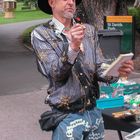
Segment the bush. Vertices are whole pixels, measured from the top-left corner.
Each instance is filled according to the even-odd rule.
[[[22,33],[22,37],[20,38],[22,38],[22,42],[30,47],[31,47],[31,33],[36,26],[33,26],[28,28]]]
[[[129,8],[128,13],[130,15],[135,17],[136,27],[136,29],[139,33],[140,31],[140,8]]]
[[[31,9],[31,7],[29,6],[24,6],[20,8],[23,10]]]

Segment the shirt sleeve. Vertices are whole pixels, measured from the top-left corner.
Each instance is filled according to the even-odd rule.
[[[77,52],[71,49],[70,45],[69,47],[68,52],[67,56],[68,54],[68,61],[72,64],[74,64],[75,60],[76,59],[79,52],[80,51]]]
[[[61,59],[55,51],[49,42],[43,38],[34,30],[31,35],[31,42],[36,56],[39,63],[39,67],[41,68],[41,73],[44,75],[48,77],[52,77],[54,81],[61,81],[65,80],[69,77],[72,66],[70,63],[66,62],[67,63],[62,63]]]

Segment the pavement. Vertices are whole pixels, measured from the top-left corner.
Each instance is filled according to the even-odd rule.
[[[34,25],[42,23],[47,21],[47,19],[41,19],[43,20],[39,20],[24,22],[16,23],[0,25],[0,67],[1,65],[0,72],[0,82],[0,96],[5,95],[20,94],[32,91],[40,88],[47,83],[46,79],[39,74],[36,67],[35,59],[33,53],[26,48],[25,48],[22,42],[21,41],[21,37],[20,37],[22,33],[25,29]]]
[[[44,99],[46,95],[46,87],[45,87],[41,89],[40,90],[22,94],[9,95],[3,96],[0,97],[0,140],[51,140],[51,132],[45,132],[41,131],[38,121],[39,118],[41,113],[50,108],[44,104]],[[118,140],[118,135],[116,131],[106,130],[105,133],[105,140]],[[128,135],[124,131],[123,136]]]
[[[37,88],[32,88],[29,90],[25,90],[25,86],[23,91],[19,89],[15,91],[10,89],[13,94],[9,94],[7,91],[8,94],[4,94],[0,96],[0,140],[51,140],[51,132],[45,132],[41,131],[38,121],[40,114],[49,108],[48,106],[44,104],[44,98],[46,97],[47,93],[46,94],[47,85],[43,81],[40,86],[37,86]],[[0,45],[3,41],[4,48],[0,46],[1,54],[2,54],[7,51],[7,48],[9,51],[13,51],[12,47],[18,41],[17,36],[19,36],[26,27],[27,29],[30,25],[29,22],[25,22],[21,23],[15,24],[10,24],[7,26],[9,29],[14,28],[13,33],[11,30],[11,36],[15,39],[7,40],[7,45],[1,38],[3,36],[7,37],[6,33],[2,35],[1,36],[1,32],[6,25],[0,25]],[[105,140],[117,140],[119,139],[116,131],[106,130],[105,133]],[[135,81],[140,82],[140,77],[139,73],[133,73],[135,74],[131,75],[130,79]],[[17,46],[14,50],[19,53],[23,51],[23,47]],[[44,20],[34,21],[34,24],[37,24],[44,21]],[[22,30],[16,28],[18,24],[22,25]],[[123,133],[123,137],[124,136],[128,133]],[[9,85],[7,83],[7,89]],[[13,83],[15,82],[13,78]],[[5,55],[2,56],[5,57]]]
[[[38,120],[40,116],[41,113],[48,108],[47,106],[43,104],[45,96],[46,96],[46,90],[44,87],[44,89],[27,93],[21,94],[10,95],[2,96],[0,98],[0,140],[51,140],[51,132],[49,133],[42,132],[39,125]]]

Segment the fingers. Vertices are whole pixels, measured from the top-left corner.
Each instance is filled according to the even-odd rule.
[[[134,64],[132,60],[130,60],[128,61],[123,63],[121,67],[118,69],[120,70],[118,70],[121,77],[128,76],[134,69]]]
[[[122,64],[122,68],[131,68],[129,69],[134,70],[134,64],[132,60],[128,60],[130,61],[127,61]]]
[[[76,51],[80,49],[80,46],[84,37],[85,33],[85,26],[81,24],[76,24],[70,29],[69,34],[70,32],[70,39],[71,43],[70,46],[73,50],[77,50]]]
[[[80,24],[76,24],[71,28],[70,32],[72,39],[82,40],[85,34],[85,26]]]
[[[76,32],[74,33],[79,32],[83,32],[84,34],[85,29],[86,29],[84,25],[80,24],[75,24],[71,29],[71,33]]]
[[[74,38],[74,37],[78,39],[79,38],[80,39],[81,38],[82,39],[84,35],[84,32],[83,31],[80,31],[76,32],[72,32],[70,33],[73,38]]]
[[[79,23],[76,24],[71,28],[77,30],[75,29],[79,30],[83,30],[87,28],[82,24],[77,24]]]

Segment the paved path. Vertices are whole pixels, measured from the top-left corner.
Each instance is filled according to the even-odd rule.
[[[2,96],[0,98],[0,140],[51,140],[51,132],[46,133],[41,131],[40,128],[38,121],[40,114],[49,108],[47,106],[43,104],[44,99],[46,95],[46,87],[42,88],[42,89],[27,93],[23,94],[19,94]],[[105,140],[118,140],[118,136],[116,131],[108,131],[110,130],[106,131]],[[126,133],[123,133],[123,135],[126,135]]]
[[[24,31],[24,29],[41,22],[45,22],[47,20],[38,20],[40,21],[35,21],[18,23],[14,24],[0,25],[0,68],[0,96],[0,111],[0,140],[51,140],[51,133],[42,132],[39,127],[38,121],[40,114],[49,107],[43,104],[46,93],[47,83],[44,83],[46,80],[41,77],[38,73],[34,64],[34,59],[32,53],[25,49],[19,39],[20,34]],[[105,140],[118,140],[117,132],[113,131],[106,131]],[[138,76],[136,77],[139,82]],[[126,133],[123,134],[126,135]]]
[[[25,29],[31,26],[48,21],[43,19],[43,20],[32,21],[17,23],[10,24],[0,25],[0,80],[0,119],[0,140],[50,140],[50,133],[43,133],[40,129],[38,122],[39,116],[41,113],[47,109],[47,106],[43,104],[46,93],[47,84],[46,79],[41,76],[38,72],[36,68],[35,60],[31,51],[30,51],[24,47],[20,40],[20,36]]]
[[[46,89],[42,89],[42,90],[35,91],[23,94],[19,94],[2,96],[0,98],[0,140],[51,140],[51,133],[46,133],[41,131],[40,127],[38,122],[39,116],[43,111],[47,109],[47,107],[43,104],[44,98],[46,94]]]
[[[44,19],[42,20],[32,21],[16,23],[10,24],[0,25],[0,71],[0,95],[5,95],[14,94],[18,93],[18,94],[32,91],[33,90],[40,88],[44,85],[46,84],[46,82],[45,78],[41,77],[36,68],[35,60],[31,51],[27,50],[21,42],[20,37],[22,33],[25,29],[34,25],[36,25],[43,22],[46,22],[46,18],[44,21]]]

